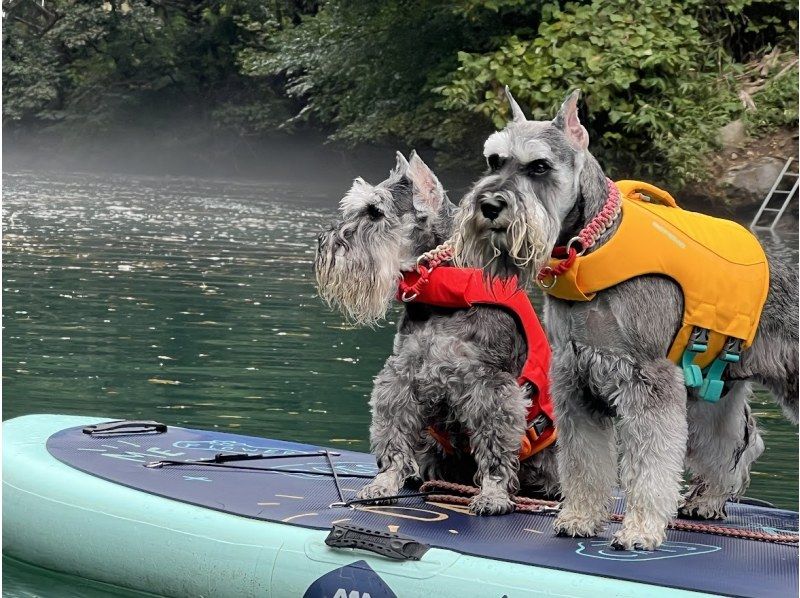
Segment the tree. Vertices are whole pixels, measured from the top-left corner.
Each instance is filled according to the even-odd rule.
[[[535,118],[548,118],[570,88],[583,89],[593,147],[613,172],[677,184],[705,177],[705,156],[714,149],[717,129],[734,118],[744,118],[754,133],[797,122],[797,19],[793,3],[787,0],[590,0],[586,2],[541,0],[291,0],[61,0],[13,0],[4,3],[4,125],[23,124],[72,134],[112,130],[120,124],[157,128],[190,115],[205,136],[221,129],[259,137],[308,128],[322,130],[333,140],[351,144],[380,141],[400,146],[437,149],[442,162],[473,166],[481,159],[477,149],[488,132],[506,122],[508,108],[501,90],[507,84]]]

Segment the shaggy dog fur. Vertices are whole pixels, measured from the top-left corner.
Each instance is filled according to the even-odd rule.
[[[724,518],[726,500],[740,495],[748,485],[751,464],[762,452],[764,446],[749,407],[750,381],[757,381],[770,389],[790,420],[798,422],[798,277],[795,269],[770,258],[770,288],[755,342],[727,372],[727,392],[716,405],[700,400],[685,388],[681,370],[665,357],[682,320],[683,297],[679,286],[665,277],[641,276],[599,293],[592,302],[572,302],[546,297],[545,322],[553,349],[551,385],[559,433],[558,466],[564,501],[554,527],[559,535],[592,537],[603,529],[619,467],[621,485],[627,496],[627,513],[621,529],[613,538],[616,549],[652,549],[664,542],[666,525],[680,507],[684,514],[704,518]],[[606,176],[588,149],[588,135],[577,115],[578,92],[570,95],[553,121],[528,121],[509,94],[514,120],[486,141],[484,151],[490,170],[462,201],[456,231],[457,259],[462,265],[485,268],[491,276],[519,275],[521,280],[533,281],[555,245],[564,245],[601,209],[606,199]],[[693,474],[692,484],[681,505],[680,489],[685,465]],[[600,237],[598,248],[616,231],[616,223]]]
[[[394,497],[407,478],[442,479],[464,482],[472,476],[481,489],[469,508],[476,514],[489,515],[509,512],[513,507],[509,494],[522,485],[526,491],[541,491],[551,495],[557,492],[554,449],[547,449],[525,461],[521,471],[517,455],[525,428],[529,396],[515,381],[527,356],[527,345],[513,317],[501,309],[485,306],[465,310],[445,309],[411,303],[405,305],[391,355],[375,380],[370,403],[372,411],[371,446],[381,470],[374,480],[360,491],[359,498]],[[451,234],[455,210],[433,172],[414,153],[408,162],[398,153],[398,163],[388,179],[373,187],[359,178],[341,202],[341,219],[320,235],[315,265],[319,294],[354,323],[372,325],[383,319],[393,302],[402,271],[415,267],[417,257],[444,242]],[[426,430],[433,423],[454,436],[469,431],[470,454],[445,455]]]

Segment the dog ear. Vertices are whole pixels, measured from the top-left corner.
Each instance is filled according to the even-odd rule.
[[[561,107],[553,122],[555,126],[563,131],[573,148],[577,150],[584,150],[588,148],[589,140],[588,133],[580,122],[578,114],[578,101],[580,97],[580,90],[575,89],[566,99]]]
[[[390,173],[390,178],[396,178],[398,179],[407,174],[409,167],[409,163],[400,151],[396,151],[396,164],[394,169]]]
[[[514,98],[511,93],[508,84],[505,87],[505,93],[510,105],[512,116],[512,122],[516,123],[523,122],[527,120],[521,108]]]
[[[373,186],[360,177],[355,178],[351,187],[340,202],[340,210],[346,213],[363,209],[365,203],[372,197],[374,190]]]
[[[413,186],[413,204],[415,209],[419,211],[438,213],[443,204],[445,195],[443,187],[431,169],[426,165],[415,151],[411,151],[410,158],[408,165],[407,175]]]

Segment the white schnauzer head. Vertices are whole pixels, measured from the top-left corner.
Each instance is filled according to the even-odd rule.
[[[319,236],[315,270],[319,294],[330,306],[339,309],[351,323],[373,325],[385,316],[396,293],[402,272],[415,266],[418,255],[435,247],[448,237],[451,229],[454,206],[448,201],[444,189],[428,166],[413,151],[408,161],[398,151],[396,166],[385,181],[373,186],[358,177],[340,203],[340,220]]]
[[[491,135],[484,144],[484,153],[489,170],[462,200],[455,227],[455,246],[457,263],[464,266],[482,268],[491,276],[503,277],[517,276],[522,284],[534,279],[539,270],[547,261],[565,220],[573,210],[580,192],[581,173],[587,159],[588,135],[578,118],[578,90],[569,95],[552,121],[529,121],[506,87],[513,118],[504,129]]]

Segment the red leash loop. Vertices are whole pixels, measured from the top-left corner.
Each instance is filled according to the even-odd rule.
[[[401,296],[401,300],[404,302],[411,302],[418,296],[424,286],[428,284],[429,280],[429,275],[431,270],[421,264],[417,264],[417,272],[419,273],[419,277],[416,282],[411,285],[407,285],[402,279],[400,284]]]
[[[564,257],[564,259],[554,266],[546,266],[541,269],[537,276],[537,280],[540,286],[546,289],[554,286],[558,276],[559,276],[570,269],[578,256],[578,252],[574,247],[570,246],[569,248],[561,247],[554,249],[553,253],[553,257]],[[551,283],[545,283],[549,278]]]
[[[453,255],[453,248],[445,245],[437,248],[420,256],[417,261],[416,270],[420,277],[413,284],[409,285],[402,279],[400,283],[400,297],[403,302],[411,302],[418,296],[424,286],[428,284],[430,275],[432,271],[443,263],[452,259]],[[421,262],[427,261],[427,266]]]

